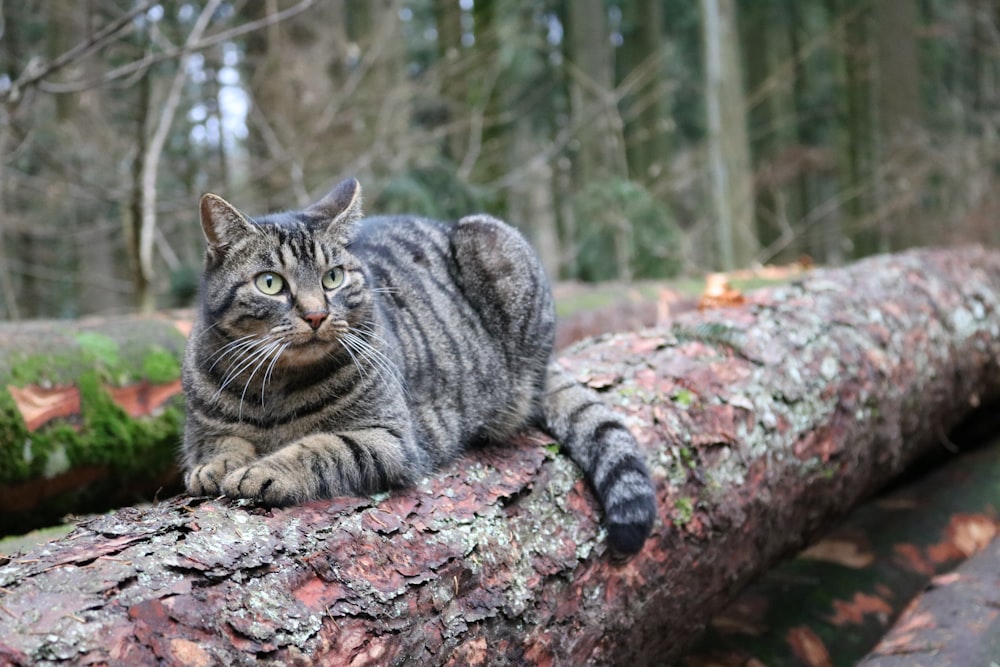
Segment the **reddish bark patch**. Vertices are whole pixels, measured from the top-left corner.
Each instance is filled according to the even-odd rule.
[[[70,385],[46,388],[35,385],[29,385],[25,387],[16,387],[8,384],[7,389],[10,393],[20,414],[24,420],[29,432],[33,432],[42,426],[57,418],[65,418],[75,416],[81,413],[80,393],[77,387]]]
[[[141,382],[122,387],[117,387],[105,385],[105,389],[114,403],[124,410],[130,417],[137,418],[152,415],[168,401],[182,391],[180,378],[172,382],[164,384],[153,384],[145,380]]]

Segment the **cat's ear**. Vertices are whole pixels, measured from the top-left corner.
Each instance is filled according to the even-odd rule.
[[[212,194],[204,194],[201,199],[200,206],[201,224],[206,239],[211,250],[220,250],[231,244],[236,240],[255,231],[251,222],[233,206],[219,196]]]
[[[361,187],[359,182],[354,178],[350,178],[339,183],[319,201],[306,208],[304,212],[316,220],[319,225],[325,226],[327,231],[342,236],[355,222],[363,217],[362,206]]]

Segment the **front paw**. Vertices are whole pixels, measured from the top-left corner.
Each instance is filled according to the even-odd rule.
[[[224,477],[221,487],[222,493],[232,498],[245,498],[254,500],[269,506],[282,506],[300,503],[308,498],[302,487],[289,478],[288,473],[284,473],[265,462],[257,462],[230,472]]]
[[[224,459],[215,459],[206,464],[197,466],[186,473],[185,478],[185,485],[190,496],[217,496],[222,495],[221,488],[221,483],[225,476],[231,468]]]

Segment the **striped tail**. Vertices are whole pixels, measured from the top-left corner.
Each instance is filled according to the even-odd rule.
[[[639,552],[650,532],[656,515],[655,494],[646,464],[640,454],[635,440],[619,416],[603,402],[598,394],[580,383],[553,361],[549,366],[543,405],[546,430],[557,439],[568,454],[583,470],[604,509],[610,547],[617,556],[627,557]]]

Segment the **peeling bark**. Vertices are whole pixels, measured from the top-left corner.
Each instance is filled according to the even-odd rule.
[[[657,486],[662,519],[643,552],[622,566],[606,558],[599,513],[577,470],[539,434],[528,434],[507,446],[479,449],[413,488],[373,498],[345,498],[274,511],[218,500],[175,498],[147,510],[127,509],[81,523],[71,536],[0,565],[0,663],[250,664],[323,662],[341,665],[657,664],[675,658],[707,620],[762,570],[812,537],[930,448],[974,407],[1000,398],[1000,253],[965,247],[868,259],[844,270],[816,271],[793,284],[753,293],[742,307],[684,314],[668,329],[612,336],[569,349],[563,363],[623,412],[647,454]]]

